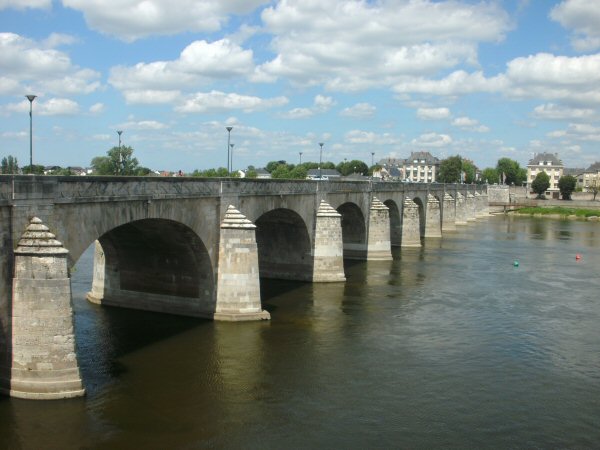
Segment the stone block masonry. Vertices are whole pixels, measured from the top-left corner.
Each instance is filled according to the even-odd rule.
[[[260,286],[258,258],[258,252],[255,233],[256,226],[230,204],[221,225],[221,229],[219,249],[219,262],[216,309],[214,316],[214,320],[239,321],[270,319],[270,313],[261,309]]]
[[[67,256],[68,252],[42,222],[39,218],[34,217],[23,234],[15,251],[15,276],[13,280],[13,306],[11,315],[13,336],[10,380],[2,380],[3,391],[15,397],[34,399],[59,399],[85,395],[77,360],[73,326],[71,288],[67,265]]]
[[[344,281],[345,277],[343,263],[343,246],[341,220],[341,215],[333,207],[323,200],[322,200],[317,211],[315,224],[313,277],[313,282],[335,282]]]

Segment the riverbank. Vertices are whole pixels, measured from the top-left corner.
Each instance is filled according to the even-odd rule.
[[[508,211],[507,214],[550,218],[563,219],[599,221],[600,211],[593,209],[559,207],[553,206],[551,207],[527,207],[516,209],[512,211]]]

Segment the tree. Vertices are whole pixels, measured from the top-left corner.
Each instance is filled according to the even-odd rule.
[[[576,178],[570,175],[566,175],[559,178],[558,185],[563,200],[571,200],[571,194],[575,189],[577,181]]]
[[[23,167],[22,169],[22,173],[25,174],[43,175],[44,173],[44,166],[42,165],[37,165],[33,164],[35,165],[28,165]]]
[[[593,195],[593,199],[595,202],[597,194],[600,190],[600,179],[596,178],[591,181],[591,182],[587,187],[588,191],[592,193]]]
[[[253,179],[257,178],[258,174],[255,168],[251,166],[250,165],[246,173],[246,178]]]
[[[271,177],[275,179],[285,179],[290,178],[290,171],[286,163],[282,164],[279,164],[271,173]]]
[[[522,185],[526,181],[527,177],[527,173],[526,169],[522,169],[517,161],[515,161],[509,158],[502,158],[498,160],[496,168],[497,171],[500,176],[504,175],[504,184],[509,184]],[[502,179],[500,181],[502,184]]]
[[[444,183],[457,183],[461,181],[462,163],[462,158],[458,155],[447,158],[441,161],[437,178],[438,181]]]
[[[12,156],[12,155],[7,156],[9,157],[4,157],[1,162],[1,171],[0,173],[5,174],[17,174],[19,173],[19,169],[18,165],[17,158]]]
[[[114,147],[110,149],[105,157],[94,157],[91,164],[95,175],[124,175],[128,176],[135,175],[138,168],[138,160],[132,156],[133,152],[133,148],[129,146],[123,146],[119,147]]]
[[[494,168],[487,168],[482,171],[482,178],[484,182],[488,184],[492,184],[499,183],[499,178],[497,170]]]
[[[464,182],[470,184],[475,182],[476,178],[476,168],[472,162],[463,159],[462,162],[462,170],[464,174]]]
[[[290,171],[290,178],[295,179],[306,179],[307,177],[307,170],[304,166],[299,165],[295,167]]]
[[[532,183],[531,187],[534,192],[538,194],[537,198],[541,198],[545,191],[549,188],[550,184],[550,179],[548,175],[543,171],[538,173]]]
[[[265,168],[269,173],[271,173],[281,165],[287,165],[286,161],[285,160],[281,160],[279,161],[271,161],[268,163],[267,164]]]

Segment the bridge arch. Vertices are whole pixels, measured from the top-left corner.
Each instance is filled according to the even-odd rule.
[[[383,202],[387,206],[389,210],[390,228],[390,241],[392,246],[401,246],[402,228],[402,212],[395,201],[390,199]]]
[[[423,238],[425,237],[426,216],[425,213],[425,204],[421,197],[417,196],[413,198],[413,201],[417,204],[419,213],[419,225],[420,237]]]
[[[90,301],[107,305],[193,316],[210,317],[215,311],[215,279],[210,256],[206,247],[197,234],[187,226],[175,221],[164,219],[141,219],[115,227],[98,238],[96,245],[94,263],[94,276],[92,291],[87,295]]]
[[[340,205],[337,210],[342,216],[341,226],[342,224],[343,251],[345,259],[366,259],[367,243],[367,234],[365,222],[365,218],[359,206],[351,202],[347,202]]]
[[[277,208],[261,215],[256,221],[256,238],[258,250],[259,268],[260,276],[266,278],[289,279],[307,281],[312,281],[313,265],[310,236],[305,222],[297,212],[284,208]]]

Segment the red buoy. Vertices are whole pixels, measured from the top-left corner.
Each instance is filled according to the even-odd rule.
[[[578,260],[582,259],[581,258],[581,255],[580,254],[576,254],[576,255],[575,259]]]

